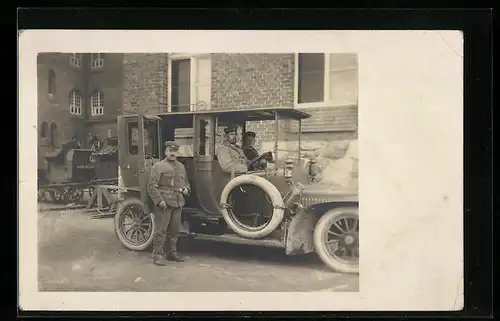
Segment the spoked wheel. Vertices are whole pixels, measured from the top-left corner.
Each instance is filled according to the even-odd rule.
[[[142,251],[147,249],[152,245],[154,228],[155,228],[154,221],[151,213],[147,213],[144,209],[143,203],[138,198],[129,198],[119,205],[116,212],[114,221],[116,234],[121,243],[128,249],[135,251]]]
[[[45,190],[42,188],[38,188],[37,193],[37,198],[38,202],[42,202],[46,201],[46,199]]]
[[[71,204],[77,203],[81,201],[83,197],[84,193],[84,189],[77,187],[65,187],[63,192],[64,194],[65,202]]]
[[[58,204],[62,204],[65,203],[65,197],[64,190],[59,188],[56,188],[51,191],[50,190],[50,195],[53,202]]]
[[[258,231],[264,228],[271,221],[273,208],[272,202],[262,189],[254,185],[248,184],[243,184],[234,189],[229,195],[228,200],[229,205],[230,205],[228,213],[232,221],[242,229],[250,231]]]
[[[320,219],[316,225],[314,232],[314,243],[316,252],[325,264],[335,271],[346,273],[359,273],[359,220],[357,207],[344,208],[333,209],[325,213]]]

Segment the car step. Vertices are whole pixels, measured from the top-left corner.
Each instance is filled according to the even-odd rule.
[[[275,248],[284,248],[285,244],[279,240],[273,239],[251,239],[242,237],[235,234],[210,235],[206,234],[194,233],[190,233],[183,229],[181,232],[182,235],[186,237],[198,240],[202,240],[211,241],[231,243],[235,244],[252,245],[256,245]]]

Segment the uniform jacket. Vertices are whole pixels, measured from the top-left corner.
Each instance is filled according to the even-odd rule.
[[[259,155],[258,151],[252,146],[247,146],[243,148],[244,153],[249,161],[250,160],[257,158]]]
[[[239,146],[235,145],[231,145],[229,142],[225,141],[219,148],[217,151],[217,155],[218,161],[223,171],[227,173],[231,173],[233,171],[241,172],[243,173],[247,172],[247,162],[248,160],[243,151]]]
[[[259,155],[258,151],[252,146],[247,146],[243,148],[243,150],[248,160],[252,160],[258,157]],[[251,166],[249,166],[249,170],[255,170],[260,169],[263,167],[259,164],[255,164]]]
[[[151,169],[147,186],[147,190],[154,204],[157,205],[163,200],[169,207],[181,207],[185,205],[185,200],[183,194],[176,189],[187,187],[190,192],[190,187],[186,171],[184,165],[177,160],[172,162],[165,159],[155,164]]]

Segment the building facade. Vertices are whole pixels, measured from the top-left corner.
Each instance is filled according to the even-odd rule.
[[[47,53],[38,55],[39,167],[45,153],[73,136],[84,142],[89,133],[102,138],[116,134],[116,117],[121,114],[133,113],[140,109],[147,111],[186,111],[201,108],[213,109],[271,107],[287,106],[297,108],[312,114],[311,118],[303,121],[301,139],[304,153],[318,157],[326,168],[330,168],[344,187],[357,173],[357,169],[358,97],[358,66],[356,54],[294,53],[271,54],[265,53],[198,54],[174,53],[132,53],[78,54]],[[257,123],[249,123],[247,129],[257,133],[257,146],[260,151],[272,150],[275,131],[274,121]],[[297,125],[283,121],[281,125],[281,156],[296,151]]]
[[[208,108],[212,109],[270,107],[288,106],[300,109],[312,114],[311,118],[303,121],[301,138],[303,153],[316,156],[325,170],[325,175],[332,179],[333,183],[346,187],[356,188],[357,183],[358,87],[358,68],[357,55],[353,53],[337,53],[333,54],[317,53],[294,53],[272,54],[265,53],[247,54],[194,54],[179,53],[161,54],[125,54],[123,70],[124,84],[122,113],[131,113],[140,109],[154,111],[185,111],[200,108]],[[257,147],[262,151],[272,150],[275,131],[274,121],[258,123],[249,123],[247,129],[257,132]],[[292,153],[297,150],[296,145],[298,126],[292,123],[283,122],[280,126],[282,134],[280,147],[283,151]]]
[[[74,136],[81,142],[84,147],[88,147],[88,135],[95,135],[102,139],[106,137],[116,135],[116,119],[120,112],[122,104],[123,78],[123,54],[109,53],[40,53],[37,58],[38,96],[38,127],[39,131],[38,144],[38,168],[44,168],[44,155],[49,152],[59,147]]]

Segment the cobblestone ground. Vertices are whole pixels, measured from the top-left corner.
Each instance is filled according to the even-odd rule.
[[[279,249],[274,249],[196,240],[181,240],[180,249],[188,261],[181,263],[170,263],[165,267],[153,266],[150,253],[129,251],[122,247],[114,233],[112,219],[90,219],[90,214],[82,210],[52,211],[40,211],[46,205],[40,204],[38,226],[39,230],[39,291],[230,291],[271,291],[275,292],[294,291],[358,291],[358,276],[335,273],[326,269],[315,255],[293,256],[288,257]]]

